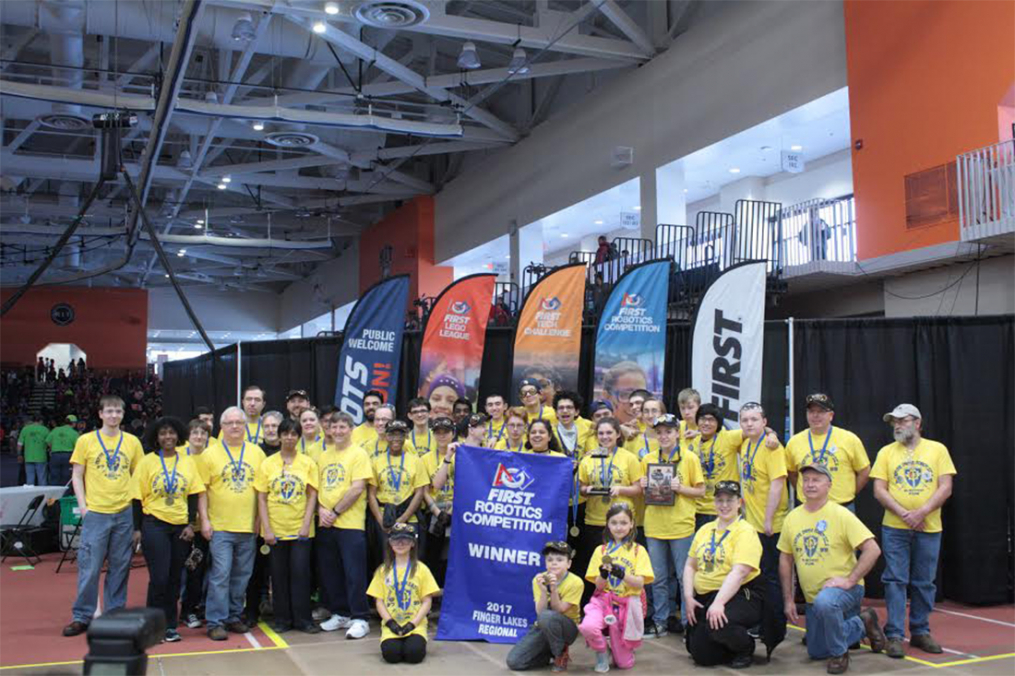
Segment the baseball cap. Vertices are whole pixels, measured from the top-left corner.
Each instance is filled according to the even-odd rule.
[[[487,421],[487,416],[482,413],[474,413],[468,417],[468,427],[480,426],[485,425]]]
[[[434,419],[431,424],[431,429],[436,430],[442,429],[447,430],[455,430],[455,424],[453,420],[445,416],[441,416]]]
[[[565,541],[549,541],[544,546],[542,550],[542,555],[545,556],[549,553],[556,553],[564,555],[569,559],[573,558],[574,553],[569,544]]]
[[[286,398],[286,402],[287,402],[294,398],[299,397],[309,400],[309,396],[306,390],[299,389],[295,389],[289,391]]]
[[[897,405],[891,412],[885,414],[883,417],[884,422],[892,422],[893,419],[899,419],[911,416],[918,419],[922,419],[922,416],[918,408],[911,404],[905,403]]]
[[[736,496],[737,498],[741,497],[741,491],[740,484],[735,481],[720,481],[715,484],[714,493],[716,495],[723,493]]]
[[[408,540],[416,541],[417,537],[416,535],[415,526],[404,523],[395,523],[392,527],[388,537],[389,540],[407,539]]]
[[[527,387],[532,387],[538,390],[542,389],[542,385],[541,381],[535,378],[528,377],[530,378],[524,378],[519,384],[519,392]]]
[[[680,420],[675,416],[671,414],[665,414],[656,418],[653,427],[667,426],[668,427],[679,428]]]
[[[592,415],[598,411],[605,408],[611,412],[613,412],[613,407],[611,403],[605,400],[600,399],[592,402],[589,407],[589,414]]]
[[[805,471],[810,470],[818,472],[826,476],[829,480],[833,480],[832,474],[828,467],[819,463],[809,463],[801,466],[799,470],[801,474]]]
[[[397,419],[387,423],[385,430],[386,434],[396,433],[407,434],[409,431],[409,427],[407,423]]]
[[[806,408],[813,404],[822,408],[827,411],[834,411],[834,402],[827,394],[819,393],[815,393],[807,396],[805,400],[805,408]]]
[[[70,415],[66,416],[66,421],[74,423],[78,421],[78,420],[77,416],[73,415]]]

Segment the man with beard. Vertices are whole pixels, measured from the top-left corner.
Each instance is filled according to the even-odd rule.
[[[904,639],[907,587],[911,593],[909,616],[910,645],[930,654],[940,654],[943,650],[931,636],[929,622],[936,591],[935,581],[942,534],[941,507],[952,493],[953,477],[957,472],[947,448],[941,443],[922,438],[922,415],[913,404],[900,404],[882,418],[893,427],[895,442],[880,449],[870,475],[874,480],[874,496],[886,509],[881,533],[886,565],[882,576],[888,620],[884,630],[888,640],[886,652],[891,658],[905,657]]]
[[[363,402],[363,412],[364,418],[363,422],[354,429],[352,436],[352,444],[361,446],[365,449],[372,447],[377,439],[377,434],[374,423],[374,416],[377,409],[383,402],[383,395],[380,391],[374,390],[370,390],[364,395]]]
[[[291,390],[288,394],[286,400],[286,407],[292,420],[299,424],[301,414],[310,408],[310,402],[308,394],[305,390]]]

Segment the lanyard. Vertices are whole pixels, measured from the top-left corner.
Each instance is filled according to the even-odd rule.
[[[521,453],[524,447],[524,441],[520,440],[519,445],[516,452]],[[505,445],[507,451],[512,451],[510,444],[510,439],[508,439]]]
[[[642,432],[643,440],[643,448],[639,455],[639,459],[643,458],[649,454],[651,450],[649,440],[647,436],[647,432]]]
[[[811,458],[815,460],[819,464],[824,464],[824,458],[832,435],[833,427],[830,425],[820,452],[820,456],[815,458],[815,451],[812,436],[810,430],[808,430],[808,438],[811,454]]]
[[[396,479],[391,460],[390,449],[387,452],[387,462],[389,470],[390,481],[396,493],[400,491],[402,479],[402,472],[404,468],[405,460],[405,454],[404,449],[401,453],[401,458],[399,470],[397,477],[397,481]]]
[[[238,480],[241,476],[243,471],[243,458],[245,450],[245,441],[242,445],[238,461],[234,460],[227,443],[223,440],[221,444],[229,457],[230,462],[232,466],[232,472],[234,479]]]
[[[715,529],[712,530],[711,541],[709,549],[709,558],[714,561],[716,549],[722,546],[723,542],[729,534],[732,526],[732,523],[726,530],[717,543],[715,539]]]
[[[258,439],[260,438],[262,426],[262,420],[259,418],[258,420],[257,429],[252,439],[249,433],[249,427],[245,425],[247,440],[252,443],[258,443]]]
[[[165,490],[167,497],[175,494],[176,488],[176,481],[179,456],[177,453],[171,478],[166,464],[163,451],[159,450],[159,455],[162,465]]]
[[[678,468],[682,458],[679,454],[680,449],[679,442],[669,454],[667,460],[668,463],[672,463],[674,455],[677,454],[677,460],[674,466]],[[662,449],[659,450],[662,451]]]
[[[561,431],[561,427],[559,423],[557,425],[557,435],[561,443],[568,455],[574,456],[577,449],[579,430],[575,426],[574,440],[575,438],[574,446],[568,449],[565,439],[565,435]]]
[[[307,455],[305,438],[301,438],[301,445],[302,453]],[[318,437],[311,443],[316,443],[317,441],[321,439],[322,438]],[[326,450],[326,447],[322,450]]]
[[[105,454],[107,462],[107,469],[111,472],[115,470],[118,464],[119,454],[123,439],[123,434],[121,430],[117,445],[112,455],[111,456],[104,444],[99,430],[96,430],[96,435],[100,446]]]
[[[186,452],[187,456],[190,456],[191,454],[191,450],[189,444],[186,447]]]
[[[605,460],[601,458],[600,461],[600,470],[599,472],[602,488],[608,488],[612,486],[612,479],[614,466],[614,462],[616,457],[616,450],[611,455],[611,459],[608,472],[606,472],[605,464]]]
[[[415,428],[411,432],[413,446],[415,447],[418,454],[419,452],[419,447],[416,443]],[[431,445],[431,432],[428,427],[427,434],[427,443],[426,447],[428,453]]]
[[[397,569],[397,562],[392,562],[393,578],[393,582],[395,590],[397,604],[401,610],[409,610],[411,603],[408,593],[408,577],[412,566],[411,562],[406,564],[405,572],[403,576],[401,585],[399,585]]]
[[[494,441],[494,445],[499,442],[504,432],[506,425],[506,420],[501,423],[500,428]],[[488,423],[488,439],[493,437],[493,425],[492,420]]]
[[[751,480],[753,477],[753,463],[761,444],[765,438],[764,434],[762,434],[754,448],[753,454],[751,450],[751,442],[747,440],[747,452],[745,460],[743,464],[743,475],[745,480]]]
[[[702,464],[706,474],[706,478],[711,479],[713,474],[715,463],[714,452],[714,447],[718,438],[718,431],[713,437],[709,450],[708,459],[706,462],[700,451],[703,449],[703,443],[699,440],[699,456],[702,460]]]

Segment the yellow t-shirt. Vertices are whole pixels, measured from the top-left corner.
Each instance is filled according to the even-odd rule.
[[[132,477],[132,498],[141,501],[143,513],[175,525],[184,525],[188,523],[188,503],[187,496],[205,492],[205,486],[201,478],[195,459],[184,454],[178,454],[166,461],[165,472],[158,452],[145,455],[139,462]],[[165,501],[172,495],[172,504],[168,505]],[[173,489],[171,495],[167,488],[171,482]]]
[[[506,417],[499,422],[496,422],[491,419],[487,423],[486,446],[491,448],[499,441],[506,436]]]
[[[673,506],[662,506],[646,505],[644,520],[645,535],[652,538],[669,540],[690,537],[694,534],[696,507],[696,498],[676,493]],[[682,484],[691,487],[699,486],[704,482],[698,457],[693,453],[682,450],[670,460],[667,452],[656,450],[642,458],[642,475],[647,473],[649,464],[676,463],[676,472]]]
[[[602,458],[589,455],[582,459],[579,466],[579,482],[584,486],[608,487],[613,486],[631,486],[640,480],[642,467],[636,456],[618,447],[610,457]],[[587,496],[585,520],[586,525],[605,526],[606,522],[605,517],[611,504],[618,502],[626,503],[634,510],[636,501],[629,497],[618,497],[591,495]]]
[[[69,463],[83,465],[87,510],[111,515],[129,507],[132,497],[131,476],[143,455],[143,450],[140,442],[134,435],[124,432],[114,437],[101,436],[106,452],[99,443],[100,430],[81,435],[77,440]]]
[[[744,436],[740,449],[739,458],[741,483],[745,506],[744,510],[746,520],[760,533],[764,533],[766,507],[772,481],[787,476],[785,450],[780,443],[777,449],[771,450],[767,448],[764,434],[754,445]],[[778,506],[773,516],[773,534],[780,531],[787,511],[788,499],[788,487],[784,486]]]
[[[315,463],[319,463],[322,453],[328,450],[326,441],[324,435],[319,435],[316,439],[311,442],[307,442],[306,439],[301,437],[296,446],[298,451],[302,454],[309,456]]]
[[[247,422],[245,428],[246,433],[244,439],[248,443],[260,445],[264,440],[264,434],[263,425],[260,420],[256,423]],[[224,431],[221,429],[216,439],[220,441],[222,440]]]
[[[386,455],[389,445],[387,440],[375,436],[369,444],[362,447],[367,451],[371,458],[374,458]],[[413,455],[419,455],[416,450],[410,439],[406,439],[403,446],[403,453],[409,453]]]
[[[882,448],[879,452],[869,477],[886,481],[890,496],[906,510],[916,509],[924,505],[937,489],[940,475],[958,474],[947,449],[942,443],[922,438],[911,455],[903,444],[895,442]],[[934,533],[942,531],[941,508],[927,515],[924,524],[924,532]],[[910,529],[905,523],[891,511],[885,510],[883,525],[899,529]]]
[[[410,498],[417,488],[429,485],[429,479],[423,459],[413,452],[404,451],[398,456],[390,456],[386,453],[373,456],[372,461],[373,476],[370,481],[377,489],[377,501],[382,504],[399,504]],[[417,522],[417,517],[415,513],[408,521],[412,523]]]
[[[319,473],[317,465],[308,454],[297,453],[290,465],[286,466],[281,453],[276,453],[262,462],[255,476],[254,488],[260,493],[266,494],[270,527],[278,539],[293,539],[297,538],[303,522],[308,500],[308,489],[317,489]],[[308,537],[315,537],[314,524],[312,519]]]
[[[749,583],[760,574],[760,562],[762,554],[762,546],[756,530],[743,520],[738,518],[728,528],[721,532],[716,532],[717,522],[713,521],[704,525],[695,535],[690,548],[688,557],[695,559],[696,571],[694,578],[694,589],[697,594],[704,594],[719,590],[734,566],[740,564],[753,568],[741,584]],[[714,552],[712,545],[714,539]]]
[[[431,430],[427,430],[427,432],[422,434],[417,434],[414,429],[411,429],[406,444],[411,443],[418,455],[423,456],[436,451],[438,445],[436,437]]]
[[[341,451],[333,447],[321,454],[319,463],[318,494],[318,503],[327,509],[333,509],[344,496],[354,481],[360,480],[369,483],[373,476],[373,470],[368,453],[359,446],[351,445]],[[365,530],[367,492],[365,484],[364,489],[353,505],[336,518],[333,528]]]
[[[224,442],[214,448],[210,447],[198,457],[198,468],[207,490],[209,520],[214,530],[239,533],[257,533],[255,521],[257,510],[257,501],[254,480],[259,466],[265,459],[265,454],[259,446],[247,443],[241,444],[239,448],[230,447]]]
[[[594,431],[591,421],[578,417],[575,421],[574,425],[577,431],[574,441],[569,443],[565,443],[565,435],[561,434],[564,426],[559,422],[551,428],[561,450],[567,455],[580,458],[596,449],[598,445],[598,440]]]
[[[527,424],[531,424],[532,421],[540,419],[547,421],[551,428],[552,429],[557,423],[557,419],[555,411],[551,407],[543,405],[540,412],[534,415],[530,413],[526,410]]]
[[[861,440],[853,433],[847,430],[830,426],[831,435],[811,436],[809,443],[810,430],[805,430],[794,435],[786,444],[786,463],[788,472],[797,473],[802,466],[814,463],[824,464],[831,471],[833,479],[829,497],[833,502],[844,504],[854,501],[856,494],[856,474],[871,464]],[[802,485],[802,477],[798,475],[796,487],[799,496],[803,496]]]
[[[541,455],[547,457],[555,457],[568,458],[565,454],[556,451],[548,450],[541,453],[537,453],[533,450],[524,446],[520,452],[524,454],[530,454]]]
[[[727,430],[720,429],[710,440],[704,442],[700,436],[689,440],[681,438],[682,449],[688,449],[699,457],[707,493],[696,501],[696,511],[701,514],[716,515],[714,501],[714,485],[720,481],[739,481],[737,458],[743,438],[741,429]]]
[[[646,586],[654,580],[654,575],[647,549],[632,541],[616,550],[609,551],[613,564],[619,564],[624,566],[627,573],[643,577]],[[602,545],[595,547],[586,574],[586,580],[594,584],[599,575],[599,568],[602,564],[603,555],[616,544],[611,542],[610,546]],[[605,589],[623,597],[639,596],[642,590],[630,587],[623,581],[611,576],[607,583]]]
[[[435,451],[426,455],[421,458],[424,465],[429,485],[428,491],[436,503],[446,503],[446,509],[450,509],[453,500],[455,471],[457,454],[452,457],[449,463],[447,479],[440,490],[435,489],[432,482],[434,477],[444,464],[444,455]]]
[[[803,504],[787,514],[777,546],[780,551],[792,555],[802,590],[807,601],[812,603],[826,580],[832,577],[847,577],[857,564],[855,551],[863,542],[874,537],[870,531],[851,511],[830,500],[821,509],[810,513]],[[863,579],[857,583],[863,586]]]
[[[659,443],[657,439],[649,437],[646,432],[643,432],[625,442],[624,449],[633,454],[641,461],[648,455],[659,450]]]
[[[196,458],[200,455],[193,452],[189,443],[176,446],[176,451],[181,454]],[[220,444],[219,440],[213,437],[208,440],[205,450],[212,447]]]
[[[516,445],[508,439],[506,434],[503,438],[494,445],[493,450],[497,450],[519,452],[523,451],[527,439],[525,435],[521,438],[520,444]]]
[[[353,445],[357,445],[369,450],[378,436],[375,428],[372,422],[364,422],[359,425],[353,430],[351,440]]]
[[[404,583],[405,587],[400,605],[396,588],[402,588],[405,569],[397,570],[394,566],[386,573],[383,565],[378,567],[367,590],[367,595],[381,600],[385,608],[394,621],[401,625],[413,620],[420,608],[424,599],[441,591],[429,568],[422,561],[417,561],[413,572]],[[407,635],[417,635],[427,639],[427,619],[425,614],[420,623]],[[381,642],[398,637],[382,622],[381,629]]]
[[[558,595],[561,601],[569,604],[569,608],[564,615],[572,620],[576,625],[580,622],[579,615],[581,600],[584,588],[584,582],[576,575],[569,571],[557,585]],[[540,583],[542,572],[533,577],[532,585],[534,601],[538,602],[545,587]],[[549,592],[545,593],[549,600]]]

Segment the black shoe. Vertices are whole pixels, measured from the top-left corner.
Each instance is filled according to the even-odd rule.
[[[683,634],[684,628],[682,621],[679,617],[672,616],[667,619],[667,628],[668,632],[675,634]]]
[[[728,667],[735,669],[743,669],[752,666],[753,662],[753,655],[741,655],[736,657],[729,663]]]
[[[68,637],[78,636],[79,635],[86,632],[89,626],[88,624],[75,620],[66,626],[63,630],[63,636]]]
[[[275,623],[273,622],[271,626],[274,632],[280,634],[285,633],[292,630],[293,628],[292,624],[284,623]]]
[[[308,634],[316,634],[321,633],[322,630],[320,628],[317,624],[309,624],[303,626],[295,627],[299,631]]]

